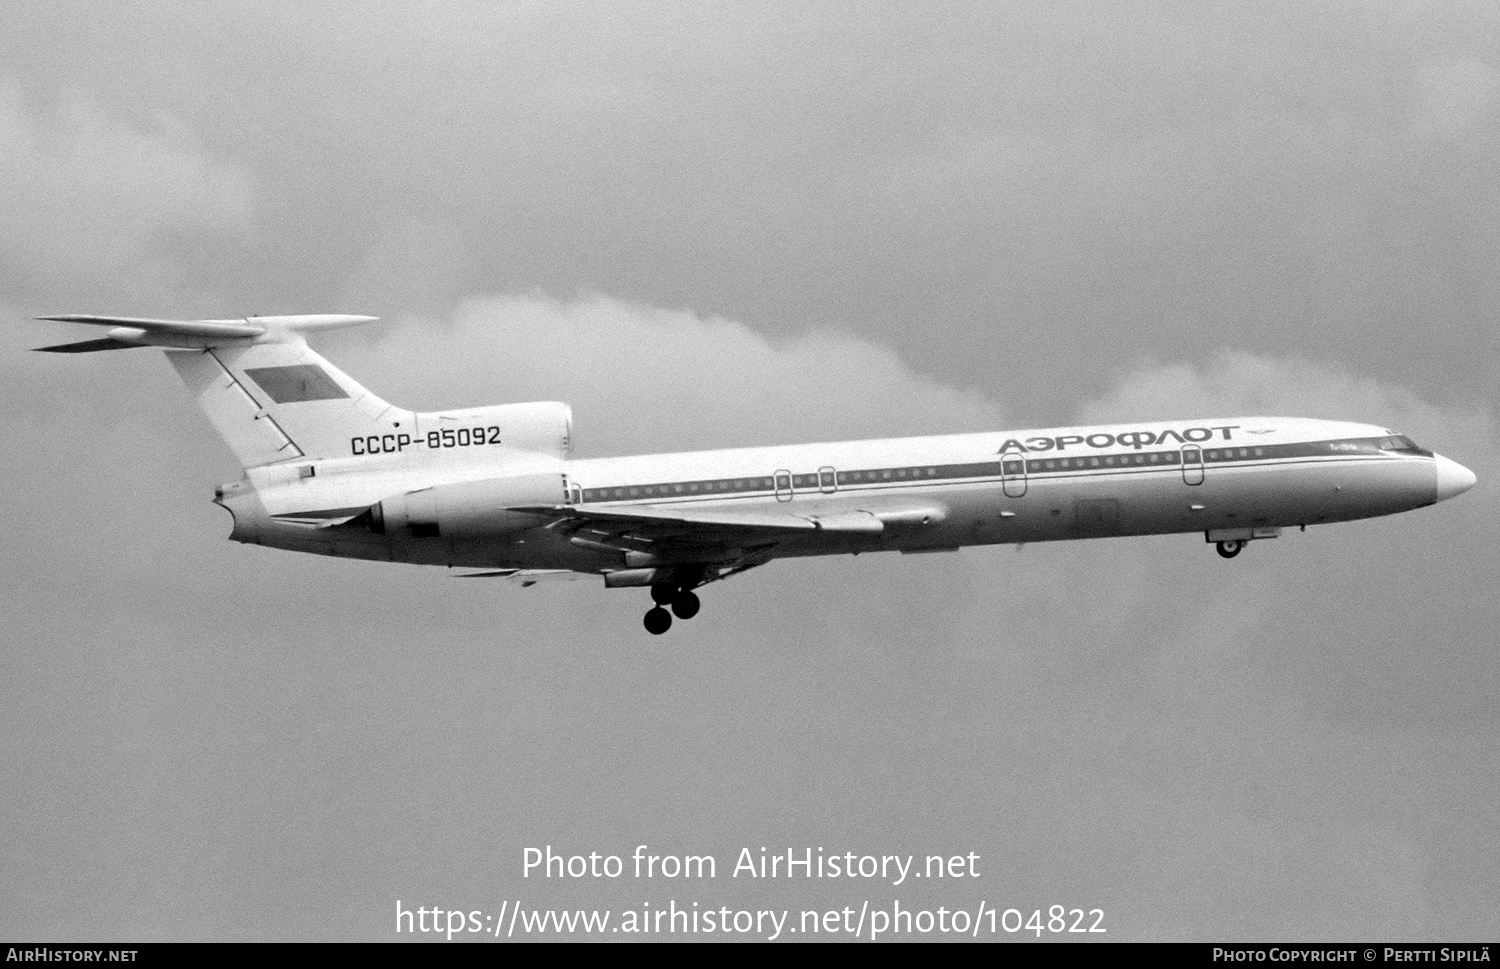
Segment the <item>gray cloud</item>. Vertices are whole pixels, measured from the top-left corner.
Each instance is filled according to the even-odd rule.
[[[1340,368],[1296,358],[1279,358],[1227,350],[1199,364],[1183,363],[1141,368],[1121,376],[1108,393],[1080,409],[1079,419],[1090,424],[1120,419],[1162,419],[1187,413],[1291,415],[1384,424],[1421,439],[1432,449],[1455,456],[1478,467],[1491,467],[1497,459],[1493,421],[1486,407],[1436,406],[1407,387],[1353,374]]]
[[[171,289],[182,289],[180,247],[206,235],[247,236],[255,227],[254,183],[241,168],[205,149],[180,123],[160,115],[150,129],[141,129],[112,118],[86,99],[69,99],[49,113],[29,105],[15,84],[0,85],[0,254],[19,280],[18,290],[29,295],[51,291],[84,279],[100,282],[132,296],[163,299]]]
[[[404,322],[355,357],[382,389],[382,396],[451,407],[503,400],[563,398],[574,405],[583,450],[590,455],[975,430],[1002,424],[996,404],[975,391],[952,388],[912,371],[890,348],[849,333],[814,330],[772,339],[739,322],[684,310],[672,310],[595,295],[562,300],[536,294],[479,298],[463,303],[444,324]]]
[[[1473,60],[1445,59],[1425,68],[1419,76],[1426,103],[1426,115],[1423,126],[1445,135],[1457,135],[1470,126],[1481,122],[1492,109],[1500,82],[1494,70],[1483,63]]]

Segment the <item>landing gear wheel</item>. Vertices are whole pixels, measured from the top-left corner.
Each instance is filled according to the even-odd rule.
[[[1218,555],[1226,559],[1232,558],[1238,555],[1243,549],[1246,543],[1241,540],[1230,540],[1226,541],[1219,541],[1216,546]]]
[[[680,619],[691,619],[698,613],[701,605],[699,598],[695,593],[689,590],[682,590],[677,596],[673,598],[670,605],[672,613]]]
[[[672,626],[672,615],[658,605],[645,614],[643,623],[646,630],[654,635],[660,635],[666,632]]]
[[[650,593],[653,601],[658,605],[665,606],[672,602],[678,591],[677,586],[662,584],[657,584],[650,587]]]

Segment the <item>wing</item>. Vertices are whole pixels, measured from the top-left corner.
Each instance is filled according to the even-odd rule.
[[[882,505],[866,509],[851,509],[830,513],[796,513],[788,511],[696,510],[672,506],[646,505],[614,505],[593,510],[574,505],[547,505],[515,506],[508,510],[555,517],[582,526],[624,527],[650,532],[658,536],[689,534],[700,536],[721,533],[738,537],[751,532],[794,534],[820,531],[832,533],[881,533],[887,524],[906,523],[930,524],[942,521],[947,510],[935,504],[909,505]]]
[[[509,509],[553,518],[548,528],[566,534],[575,545],[596,550],[641,553],[664,562],[693,562],[721,569],[720,578],[771,560],[777,546],[790,541],[801,542],[856,535],[877,536],[891,523],[933,523],[945,517],[945,509],[931,505],[884,506],[868,510],[846,510],[830,513],[802,513],[778,510],[696,510],[679,506],[619,505],[593,509],[573,505],[519,506]]]

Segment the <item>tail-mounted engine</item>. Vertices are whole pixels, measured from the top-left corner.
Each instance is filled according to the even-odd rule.
[[[506,449],[562,457],[572,449],[572,414],[568,405],[560,402],[529,402],[416,414],[417,435],[434,452],[456,447],[467,450],[466,446],[503,445]]]
[[[382,500],[369,509],[368,528],[377,535],[456,538],[467,537],[503,536],[535,527],[543,521],[543,517],[530,513],[506,511],[511,506],[559,505],[565,502],[565,480],[561,472],[512,476],[435,486]]]

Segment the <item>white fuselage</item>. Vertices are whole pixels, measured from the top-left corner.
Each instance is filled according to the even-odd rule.
[[[756,512],[835,522],[860,514],[880,523],[868,529],[820,529],[777,537],[763,552],[766,558],[894,550],[909,552],[955,549],[967,545],[1200,532],[1213,541],[1272,537],[1276,529],[1380,516],[1432,504],[1442,497],[1441,466],[1458,467],[1377,426],[1279,417],[1243,417],[795,445],[592,459],[570,459],[496,449],[433,453],[414,446],[392,454],[359,455],[292,466],[252,468],[243,483],[224,488],[219,501],[234,514],[236,540],[321,554],[404,562],[485,568],[558,569],[605,574],[628,567],[627,552],[572,541],[546,514],[511,515],[507,527],[443,534],[394,527],[382,533],[338,523],[374,504],[441,485],[502,479],[556,481],[555,493],[513,503],[597,510],[649,508],[653,513]]]

